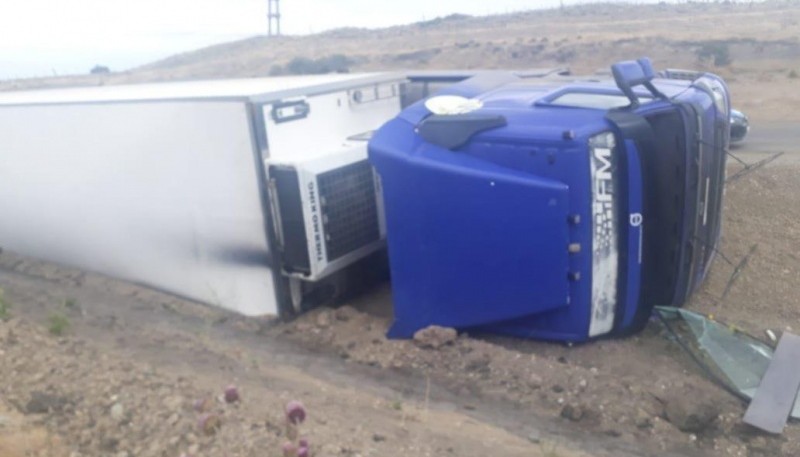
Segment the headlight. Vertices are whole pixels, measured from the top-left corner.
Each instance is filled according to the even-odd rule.
[[[739,111],[731,108],[730,113],[730,120],[731,124],[737,124],[748,125],[749,121],[746,115]]]
[[[718,84],[712,86],[712,93],[714,101],[715,106],[718,112],[719,113],[724,115],[729,113],[729,109],[727,105],[727,101],[725,96],[724,89]]]
[[[592,189],[592,230],[593,234],[592,257],[592,304],[589,337],[608,333],[613,327],[617,297],[618,259],[619,255],[618,224],[618,203],[617,194],[618,188],[616,175],[617,161],[615,150],[615,139],[613,134],[607,132],[592,137],[589,141]]]
[[[724,115],[730,115],[730,108],[726,99],[724,86],[719,80],[708,77],[703,77],[694,82],[694,85],[701,88],[707,92],[712,96],[715,107],[718,113]]]

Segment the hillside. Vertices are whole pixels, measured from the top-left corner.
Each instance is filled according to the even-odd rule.
[[[497,67],[520,68],[568,64],[580,70],[593,69],[607,62],[645,53],[658,61],[668,61],[686,66],[696,65],[698,53],[703,46],[728,45],[735,68],[746,70],[760,69],[779,60],[800,61],[800,5],[796,2],[769,2],[760,4],[693,3],[673,5],[589,5],[505,15],[474,17],[459,15],[408,25],[376,30],[342,29],[308,36],[258,37],[214,46],[178,55],[109,77],[111,81],[121,80],[132,81],[261,76],[268,74],[274,65],[283,65],[296,57],[318,58],[342,53],[351,61],[353,70],[367,70],[401,68],[460,68]]]
[[[373,30],[347,28],[308,36],[258,37],[222,44],[177,55],[128,71],[106,75],[34,79],[0,82],[0,90],[48,86],[111,84],[154,81],[263,76],[287,71],[287,64],[296,59],[290,70],[313,70],[313,59],[336,59],[350,71],[403,69],[528,68],[567,65],[576,72],[592,72],[614,61],[647,55],[653,59],[657,67],[680,67],[711,69],[727,78],[743,101],[737,104],[742,108],[759,108],[774,102],[775,107],[764,114],[769,116],[794,115],[793,110],[781,110],[779,105],[786,91],[782,89],[775,94],[751,93],[753,81],[771,81],[774,85],[790,87],[796,83],[800,65],[800,3],[793,1],[770,1],[763,3],[699,3],[644,5],[599,4],[483,17],[456,15],[410,25]]]
[[[738,69],[760,69],[773,60],[800,59],[799,25],[800,7],[797,3],[770,3],[757,5],[692,3],[680,5],[596,5],[486,17],[455,16],[416,24],[379,30],[344,29],[306,37],[257,38],[208,48],[172,57],[135,70],[138,77],[169,78],[215,77],[233,75],[251,76],[268,74],[273,65],[282,65],[295,57],[318,58],[342,53],[353,62],[353,70],[367,70],[398,68],[474,68],[496,67],[517,68],[570,65],[578,70],[594,70],[608,62],[646,53],[656,60],[683,66],[696,66],[701,51],[728,47],[732,60]]]

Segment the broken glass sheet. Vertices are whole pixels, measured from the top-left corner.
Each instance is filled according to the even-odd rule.
[[[745,333],[697,313],[678,308],[657,306],[655,309],[671,334],[681,340],[681,346],[688,351],[694,360],[714,378],[729,390],[739,393],[742,398],[752,399],[772,359],[774,351],[772,347]],[[800,419],[800,401],[796,400],[791,414],[791,418]]]

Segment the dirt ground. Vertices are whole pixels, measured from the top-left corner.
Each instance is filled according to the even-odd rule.
[[[311,441],[313,455],[371,456],[398,455],[518,456],[545,455],[583,456],[588,455],[561,444],[557,437],[541,436],[533,426],[526,435],[510,431],[475,410],[481,399],[463,400],[435,384],[434,374],[400,370],[387,372],[324,354],[309,351],[280,334],[296,325],[242,318],[117,281],[4,253],[0,259],[0,281],[11,309],[0,327],[0,450],[3,457],[42,456],[177,456],[181,455],[236,456],[281,455],[280,446],[286,439],[284,405],[293,398],[303,402],[309,415],[300,432]],[[196,401],[209,399],[209,411],[221,417],[221,428],[209,437],[198,424],[201,415],[193,409]],[[227,405],[220,397],[225,385],[238,385],[242,401]],[[338,311],[336,322],[343,322],[349,309],[354,321],[370,317],[346,307]]]
[[[411,341],[390,341],[383,336],[392,316],[389,284],[337,309],[318,309],[291,322],[248,319],[113,279],[4,252],[0,256],[0,287],[6,307],[0,306],[0,457],[279,456],[287,435],[283,407],[290,400],[302,400],[309,415],[301,430],[316,456],[636,456],[669,455],[800,456],[800,425],[791,422],[782,436],[765,436],[741,424],[745,405],[706,379],[654,321],[639,336],[572,347],[514,339],[463,334],[435,348]],[[4,89],[71,84],[98,84],[205,77],[262,75],[304,49],[314,58],[339,50],[354,55],[354,69],[488,67],[521,68],[562,64],[590,70],[618,59],[650,54],[658,65],[702,67],[693,54],[702,40],[729,41],[733,63],[715,69],[731,83],[735,105],[749,114],[754,129],[745,143],[732,152],[749,163],[778,151],[783,157],[727,186],[721,253],[736,263],[755,246],[747,266],[724,299],[720,298],[734,268],[719,255],[705,284],[688,305],[762,337],[766,329],[800,332],[800,307],[796,301],[800,264],[800,129],[800,79],[789,77],[793,69],[800,71],[800,7],[790,1],[748,5],[688,4],[674,6],[594,7],[496,17],[455,19],[377,31],[344,30],[314,37],[285,37],[279,47],[261,38],[197,51],[129,72],[102,77],[1,82]],[[194,404],[207,398],[208,413],[220,418],[221,427],[206,435]],[[239,387],[243,401],[229,405],[220,399],[223,388],[232,383]],[[703,19],[715,20],[719,27],[697,27]],[[581,35],[576,37],[567,24],[580,24]],[[365,39],[381,51],[364,50]],[[741,167],[730,159],[729,174]]]

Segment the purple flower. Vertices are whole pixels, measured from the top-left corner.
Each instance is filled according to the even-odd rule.
[[[193,409],[197,412],[204,412],[210,409],[210,405],[208,399],[204,398],[200,398],[195,401],[193,405]]]
[[[290,442],[285,442],[282,447],[283,455],[285,457],[296,457],[297,455],[297,451],[298,451],[294,444]]]
[[[200,416],[198,420],[198,429],[206,435],[213,435],[221,426],[221,420],[219,416],[215,414],[211,413],[205,413]]]
[[[224,389],[224,398],[227,403],[232,403],[240,401],[240,396],[237,387],[233,385],[230,385]]]
[[[285,412],[286,414],[287,420],[291,423],[296,425],[301,423],[305,420],[306,416],[306,412],[304,407],[302,403],[296,400],[293,400],[287,403]]]

